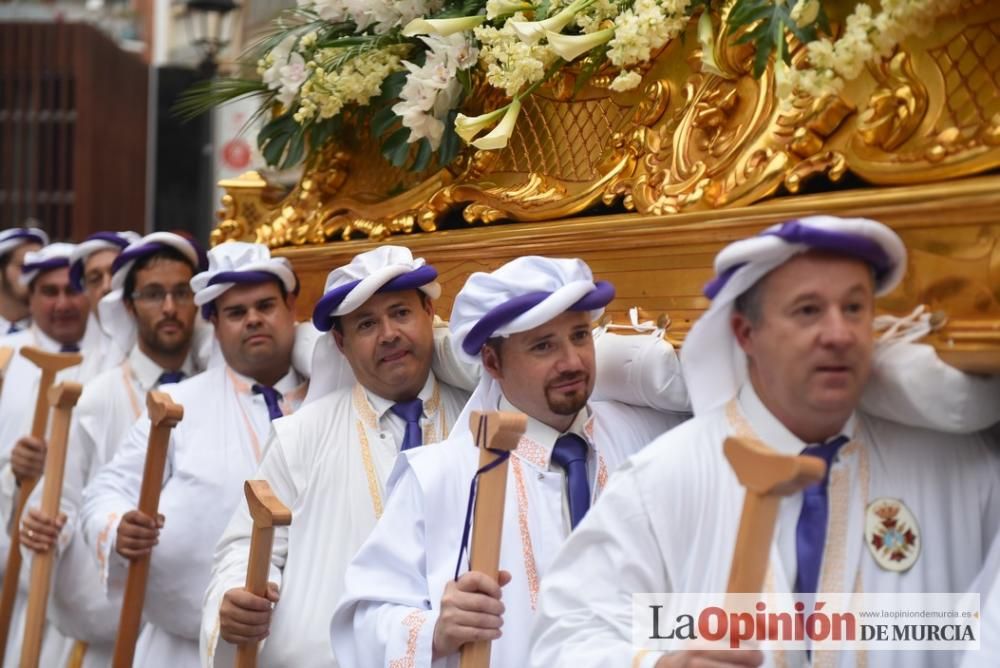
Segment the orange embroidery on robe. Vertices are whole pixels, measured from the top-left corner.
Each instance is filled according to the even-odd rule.
[[[389,664],[389,668],[414,668],[418,640],[420,631],[426,620],[425,615],[420,611],[414,611],[405,617],[401,622],[408,627],[408,635],[406,655],[404,658],[392,660]]]

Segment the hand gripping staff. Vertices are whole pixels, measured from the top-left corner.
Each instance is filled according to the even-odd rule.
[[[20,519],[25,505],[38,480],[22,480],[18,488],[13,516],[10,520],[10,546],[0,599],[0,665],[4,659],[13,609],[18,589],[18,584],[22,560],[19,539]],[[48,392],[55,382],[55,375],[64,369],[81,364],[83,357],[77,353],[49,353],[34,347],[26,346],[21,348],[19,353],[41,369],[41,373],[30,435],[37,439],[45,439],[49,414]]]
[[[268,576],[274,536],[274,527],[291,525],[292,513],[273,493],[268,483],[264,480],[247,480],[244,486],[245,494],[253,524],[245,589],[261,598],[266,596]],[[256,668],[259,643],[253,642],[238,646],[236,656],[236,668]]]
[[[493,411],[489,412],[474,411],[470,417],[470,429],[476,436],[476,446],[480,452],[478,479],[476,488],[474,517],[470,555],[470,570],[482,573],[495,579],[499,578],[499,562],[510,451],[514,450],[526,428],[526,416],[519,413]],[[490,668],[491,641],[485,640],[462,645],[460,668]]]
[[[168,450],[170,431],[183,419],[183,406],[174,403],[168,394],[158,391],[150,391],[147,397],[147,408],[151,426],[139,499],[138,510],[149,517],[156,518]],[[147,555],[132,561],[129,565],[118,632],[114,648],[113,663],[114,668],[132,668],[135,645],[138,637],[146,587],[149,572],[151,555]]]
[[[83,389],[82,385],[68,380],[52,387],[48,394],[49,403],[53,410],[53,424],[46,455],[41,510],[47,517],[56,518],[59,513],[67,451],[67,445],[72,412]],[[27,614],[20,661],[21,668],[38,668],[55,556],[55,545],[53,548],[42,554],[35,554],[32,559]]]
[[[724,443],[724,452],[739,481],[746,489],[746,493],[727,588],[727,593],[757,593],[762,591],[769,560],[769,554],[781,498],[798,492],[823,480],[826,469],[826,463],[821,458],[805,455],[781,455],[758,441],[729,436]]]

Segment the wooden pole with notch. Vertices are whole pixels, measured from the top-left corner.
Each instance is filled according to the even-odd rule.
[[[13,356],[14,352],[12,348],[4,346],[5,347],[0,347],[0,391],[2,391],[4,377],[6,373],[6,370]]]
[[[68,380],[52,387],[47,396],[53,411],[51,435],[47,446],[41,507],[41,512],[47,517],[55,519],[59,516],[71,415],[83,389],[82,385]],[[37,668],[39,662],[54,561],[55,545],[45,553],[34,555],[32,559],[28,602],[20,662],[21,668]]]
[[[183,418],[183,407],[173,402],[167,393],[152,390],[147,396],[147,408],[151,425],[138,505],[138,510],[148,517],[156,519],[168,451],[170,432]],[[136,641],[138,636],[151,558],[151,554],[131,561],[128,570],[117,637],[115,644],[112,665],[116,668],[132,668]]]
[[[257,596],[266,597],[274,534],[274,527],[291,525],[292,513],[273,493],[268,483],[264,480],[247,480],[244,486],[246,499],[253,522],[248,567],[245,585],[246,590]],[[259,642],[238,645],[236,655],[236,668],[256,668]]]
[[[480,475],[477,486],[470,552],[470,570],[485,574],[496,580],[499,576],[499,564],[509,461],[509,457]],[[526,428],[526,416],[519,413],[474,411],[470,417],[470,429],[476,436],[476,445],[480,450],[479,468],[483,469],[499,457],[494,451],[513,451]],[[460,668],[490,668],[491,641],[485,640],[462,645]]]
[[[10,546],[0,599],[0,664],[2,664],[5,656],[14,604],[16,599],[22,559],[19,538],[20,520],[23,509],[37,482],[36,480],[21,480],[17,490],[13,516],[10,521]],[[37,366],[41,371],[30,435],[37,439],[45,439],[48,424],[49,412],[48,393],[55,381],[56,374],[63,370],[80,364],[83,358],[79,353],[50,353],[34,347],[26,346],[21,348],[20,354]]]

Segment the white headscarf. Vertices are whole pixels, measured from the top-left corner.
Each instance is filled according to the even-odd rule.
[[[136,343],[136,326],[133,318],[126,308],[123,299],[123,292],[126,279],[137,261],[154,254],[166,248],[173,248],[190,261],[196,269],[203,269],[206,263],[204,251],[195,242],[176,234],[167,232],[154,232],[129,244],[115,260],[112,266],[112,291],[99,301],[100,325],[111,339],[118,350],[115,357],[124,358]],[[109,365],[113,364],[109,357]]]
[[[75,246],[69,243],[52,243],[36,251],[30,251],[25,254],[23,268],[19,280],[20,284],[27,286],[41,274],[48,271],[69,266],[71,256],[74,250]]]
[[[86,261],[92,254],[105,250],[112,250],[119,252],[142,237],[133,231],[111,232],[102,231],[93,234],[75,247],[70,259],[70,279],[76,289],[82,292],[84,268]]]
[[[0,231],[0,257],[1,257],[11,252],[24,243],[36,243],[45,247],[49,242],[49,237],[43,230],[33,227],[18,227]]]
[[[901,280],[906,264],[906,249],[898,235],[885,225],[869,219],[813,216],[772,226],[755,236],[732,243],[719,252],[715,260],[716,277],[705,287],[706,295],[712,299],[711,306],[697,321],[685,339],[681,352],[681,366],[695,415],[723,405],[734,397],[747,378],[747,358],[733,336],[730,321],[735,300],[770,272],[800,253],[817,250],[858,258],[870,264],[875,272],[877,297],[890,292]]]
[[[352,312],[364,304],[376,293],[417,289],[434,299],[440,296],[441,289],[436,280],[438,272],[422,258],[414,258],[407,247],[384,245],[355,256],[350,263],[331,271],[327,278],[323,297],[319,300],[314,308],[312,321],[315,328],[322,332],[328,332],[332,327],[333,319]],[[356,380],[349,364],[337,347],[332,336],[320,336],[314,349],[310,387],[306,399],[307,403],[339,389],[353,386]]]
[[[588,312],[591,321],[598,319],[614,296],[614,288],[607,281],[595,281],[588,265],[580,259],[557,259],[535,256],[526,256],[511,261],[490,273],[473,273],[456,297],[450,319],[453,345],[458,356],[480,361],[482,345],[495,335],[504,337],[537,328],[569,310]],[[452,436],[468,431],[469,414],[476,410],[495,410],[501,395],[500,385],[487,373],[482,373],[479,384],[454,425]]]

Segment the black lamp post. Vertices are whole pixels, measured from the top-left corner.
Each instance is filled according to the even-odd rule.
[[[203,54],[198,68],[205,78],[212,78],[218,70],[217,54],[228,45],[233,27],[233,14],[240,6],[233,0],[190,0],[186,3],[187,9],[187,22],[192,44]]]

